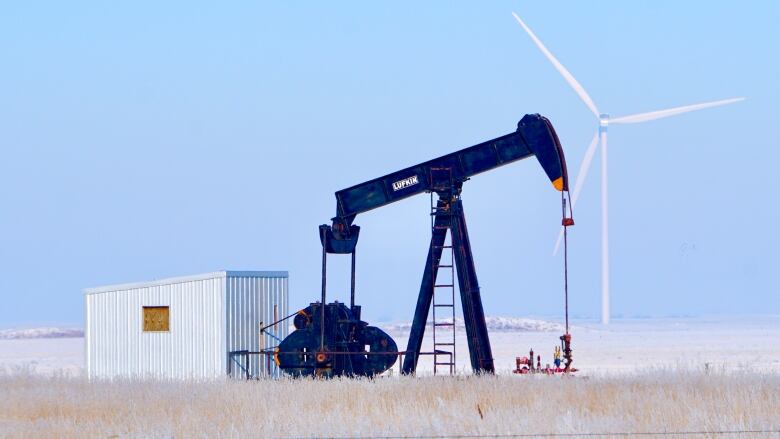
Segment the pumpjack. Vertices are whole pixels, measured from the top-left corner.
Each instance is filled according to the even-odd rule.
[[[563,151],[556,132],[548,119],[538,114],[527,114],[519,121],[514,132],[356,185],[336,192],[336,213],[331,225],[321,225],[319,229],[322,248],[322,281],[321,304],[326,304],[326,270],[328,254],[351,254],[351,306],[331,304],[324,307],[312,304],[310,311],[321,322],[308,328],[307,345],[308,354],[292,355],[281,366],[283,370],[324,370],[328,375],[363,374],[360,370],[367,369],[371,375],[381,372],[392,366],[395,361],[373,361],[370,367],[352,367],[343,361],[333,361],[336,354],[355,356],[362,365],[372,352],[365,352],[363,346],[371,343],[372,334],[383,343],[385,354],[391,354],[386,347],[394,342],[380,330],[361,335],[333,330],[338,321],[326,309],[344,308],[343,315],[360,315],[360,307],[355,305],[355,257],[360,228],[354,222],[357,215],[425,192],[438,196],[431,213],[433,225],[427,258],[402,369],[406,375],[416,371],[427,320],[435,294],[437,274],[440,268],[455,265],[472,369],[477,373],[493,373],[495,369],[465,217],[461,195],[464,183],[473,176],[532,156],[536,158],[557,191],[568,192],[568,175]],[[451,248],[453,261],[442,265],[442,253],[445,248]],[[451,235],[451,246],[445,245],[448,229]],[[364,337],[363,341],[352,343],[355,337]],[[439,354],[443,353],[435,343],[434,348]],[[334,364],[347,365],[334,368]]]

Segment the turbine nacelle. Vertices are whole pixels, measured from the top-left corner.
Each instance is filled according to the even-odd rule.
[[[605,130],[609,124],[609,119],[610,121],[609,115],[605,113],[603,113],[599,115],[599,127]]]

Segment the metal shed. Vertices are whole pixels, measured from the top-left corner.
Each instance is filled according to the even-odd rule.
[[[231,368],[229,363],[229,352],[244,350],[256,351],[275,344],[272,335],[266,334],[260,339],[260,326],[288,314],[288,273],[284,271],[221,271],[211,273],[144,282],[85,289],[85,349],[87,374],[91,378],[134,377],[183,378],[209,378],[225,376]],[[253,376],[277,375],[276,365],[255,356],[250,360],[249,371]],[[288,333],[287,325],[279,325],[277,337],[284,338]]]

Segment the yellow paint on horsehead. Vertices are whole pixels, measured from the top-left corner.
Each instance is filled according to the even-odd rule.
[[[556,190],[561,191],[563,191],[564,182],[562,177],[560,177],[555,180],[552,183]]]

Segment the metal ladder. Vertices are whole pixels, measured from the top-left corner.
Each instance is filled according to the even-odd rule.
[[[440,367],[446,367],[451,375],[455,372],[456,347],[455,326],[455,287],[454,258],[452,240],[451,222],[447,220],[446,225],[436,225],[436,216],[450,216],[449,209],[441,209],[438,205],[438,196],[437,192],[431,192],[431,220],[432,234],[443,229],[449,236],[440,247],[442,252],[438,265],[432,259],[431,263],[433,284],[432,299],[432,328],[434,367],[434,376],[438,373]],[[434,190],[447,191],[454,191],[454,185],[451,168],[431,168],[432,186]],[[441,330],[449,329],[449,336],[442,334],[437,335],[437,328]]]

